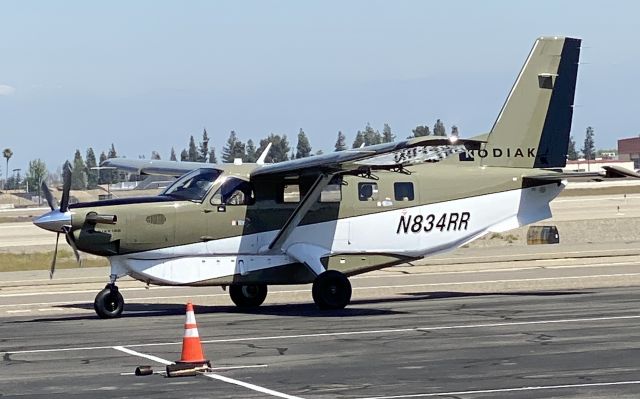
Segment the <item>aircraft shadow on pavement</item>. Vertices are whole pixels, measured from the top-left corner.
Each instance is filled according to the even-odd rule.
[[[353,300],[348,308],[337,310],[320,310],[313,303],[295,304],[284,304],[264,305],[258,308],[244,310],[233,306],[207,306],[195,305],[196,314],[238,314],[284,316],[305,317],[355,317],[403,314],[408,312],[385,309],[358,308],[353,306],[360,305],[457,298],[495,296],[535,296],[539,297],[556,296],[583,295],[591,294],[591,291],[532,291],[510,292],[459,292],[443,291],[402,293],[403,297]],[[122,318],[131,318],[165,316],[183,316],[185,312],[185,304],[155,304],[127,303]],[[97,319],[96,315],[72,315],[13,321],[12,323],[19,323]],[[58,306],[64,308],[93,310],[93,304],[87,303],[83,304],[72,304]]]
[[[539,297],[554,296],[584,295],[593,293],[586,291],[568,291],[532,291],[510,292],[458,292],[446,291],[424,292],[415,292],[401,293],[402,297],[388,298],[383,298],[356,300],[351,301],[351,305],[364,304],[389,303],[412,301],[430,300],[472,297],[495,296],[541,296]]]
[[[313,304],[303,304],[263,305],[258,308],[245,310],[232,306],[208,306],[194,305],[196,315],[213,314],[238,314],[306,317],[356,317],[389,315],[407,313],[386,309],[370,309],[351,307],[339,310],[320,310]],[[165,316],[185,316],[185,304],[155,304],[125,303],[125,310],[122,315],[122,319],[131,318]],[[62,321],[98,319],[95,314],[89,315],[64,315],[26,320],[13,321],[14,323],[33,322]],[[80,304],[61,305],[60,308],[84,309],[93,311],[93,304]]]

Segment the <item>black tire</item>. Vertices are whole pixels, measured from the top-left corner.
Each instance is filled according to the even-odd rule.
[[[229,286],[229,291],[231,299],[238,308],[252,308],[260,306],[264,301],[268,293],[267,285],[263,284],[234,284]]]
[[[344,274],[334,270],[328,270],[319,275],[315,280],[313,284],[312,291],[313,300],[320,309],[342,309],[348,305],[350,301],[352,292],[351,284],[348,279]]]
[[[112,288],[108,286],[98,293],[94,301],[94,309],[99,317],[103,319],[116,318],[120,317],[124,309],[124,301],[123,297],[118,290],[117,287]]]

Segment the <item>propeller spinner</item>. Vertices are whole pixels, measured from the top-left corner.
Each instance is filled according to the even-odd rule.
[[[52,278],[55,271],[59,238],[60,234],[65,234],[67,241],[72,248],[77,261],[80,263],[80,257],[75,243],[75,239],[72,234],[71,221],[71,213],[68,209],[72,174],[71,169],[68,167],[63,170],[63,192],[59,208],[58,209],[56,201],[48,187],[44,181],[42,183],[42,190],[51,211],[37,218],[32,222],[37,226],[46,230],[57,233],[55,248],[50,270],[50,278]]]

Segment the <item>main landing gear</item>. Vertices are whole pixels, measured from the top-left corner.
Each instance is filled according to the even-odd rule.
[[[264,301],[267,295],[267,285],[263,284],[232,284],[229,288],[230,297],[237,307],[242,308],[252,308],[260,306]]]
[[[348,305],[350,301],[352,292],[351,284],[346,276],[342,273],[335,270],[329,270],[318,275],[313,283],[312,292],[313,299],[317,306],[321,309],[331,310],[342,309]],[[233,284],[229,286],[229,291],[231,299],[238,308],[255,308],[261,305],[265,300],[267,293],[267,285],[263,284]]]
[[[111,283],[107,284],[104,289],[99,292],[95,298],[94,303],[94,309],[97,315],[102,319],[115,318],[120,317],[124,309],[124,300],[117,287],[115,284],[115,279],[112,275]]]
[[[342,273],[335,270],[327,270],[316,277],[312,289],[312,294],[315,304],[321,309],[342,309],[348,305],[350,301],[352,292],[351,284],[346,276]]]

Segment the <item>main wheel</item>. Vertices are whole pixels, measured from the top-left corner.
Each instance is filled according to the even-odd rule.
[[[94,309],[99,317],[104,319],[121,317],[124,307],[124,301],[123,297],[116,286],[111,287],[108,284],[107,287],[98,293],[94,301]]]
[[[313,283],[312,292],[313,300],[320,309],[342,309],[348,305],[350,301],[352,292],[351,284],[348,279],[344,274],[334,270],[328,270],[318,275]]]
[[[260,306],[264,301],[267,295],[267,285],[263,284],[234,284],[229,286],[229,291],[231,299],[235,304],[237,306],[241,308],[251,308]]]

